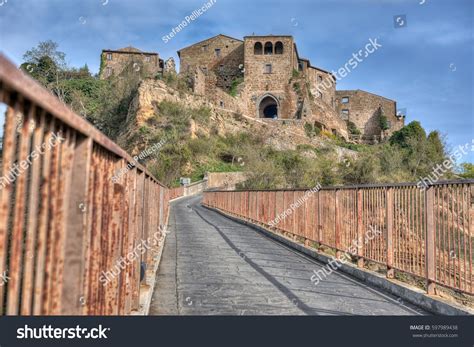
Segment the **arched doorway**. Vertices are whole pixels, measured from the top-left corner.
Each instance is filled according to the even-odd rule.
[[[266,95],[268,96],[263,97],[260,102],[259,105],[259,117],[262,118],[267,118],[274,119],[278,118],[279,114],[279,107],[277,99],[270,95]]]

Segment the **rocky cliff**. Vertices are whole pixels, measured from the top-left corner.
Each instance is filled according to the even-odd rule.
[[[126,144],[131,136],[143,125],[151,122],[159,124],[164,121],[157,105],[164,101],[178,103],[188,108],[195,109],[203,107],[210,109],[210,121],[204,125],[190,119],[190,137],[195,137],[197,133],[208,134],[214,133],[223,136],[240,132],[247,131],[264,136],[267,144],[278,150],[294,149],[299,145],[309,145],[318,148],[334,148],[340,157],[347,154],[352,155],[352,151],[337,146],[327,139],[320,137],[309,138],[304,132],[304,122],[312,120],[313,116],[300,120],[282,120],[256,119],[223,107],[219,107],[212,103],[205,97],[171,87],[162,80],[147,79],[142,82],[135,97],[130,105],[127,118],[126,127],[119,138],[119,143]],[[313,101],[310,105],[312,112],[327,112],[322,107]],[[139,142],[135,146],[140,147]]]

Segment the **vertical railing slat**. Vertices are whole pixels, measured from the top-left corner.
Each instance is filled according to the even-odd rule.
[[[11,199],[13,192],[13,187],[11,183],[7,182],[1,182],[2,186],[0,192],[0,277],[0,314],[4,314],[4,308],[6,304],[4,300],[5,289],[8,284],[7,280],[9,275],[6,265],[8,251],[9,247],[8,240],[8,227],[10,218],[11,204]],[[5,116],[5,122],[3,143],[2,152],[2,178],[8,177],[9,171],[14,163],[14,159],[16,146],[16,129],[15,115],[18,110],[20,104],[16,103],[14,108],[8,106]]]
[[[386,251],[387,273],[387,278],[394,278],[393,262],[394,264],[393,257],[393,188],[390,187],[385,190],[386,198],[386,231],[387,235],[386,242]]]
[[[41,161],[41,157],[33,161],[31,167],[31,173],[30,188],[28,210],[28,219],[25,246],[25,264],[23,276],[21,315],[31,315],[32,311],[34,272],[35,260],[38,256],[35,254],[37,247],[37,236],[38,216],[40,200]],[[37,125],[33,131],[32,149],[40,148],[43,142],[45,122],[45,113],[41,111],[41,115],[37,115],[35,119]]]
[[[13,218],[11,238],[11,243],[9,265],[7,307],[7,315],[17,315],[19,311],[20,290],[23,261],[22,257],[23,253],[24,233],[25,224],[27,179],[28,175],[28,167],[25,169],[23,165],[30,160],[29,155],[31,137],[30,136],[30,123],[34,110],[33,106],[30,106],[29,110],[22,110],[22,114],[27,113],[24,117],[20,131],[20,135],[18,153],[18,167],[25,171],[22,172],[18,171],[18,175],[15,182],[15,197],[13,209]]]
[[[433,211],[434,207],[434,195],[435,187],[429,187],[426,192],[426,222],[427,220],[426,229],[426,269],[427,291],[430,295],[435,293],[435,271],[436,267],[435,248],[435,244],[434,215]]]
[[[78,138],[74,144],[74,156],[71,171],[70,187],[67,196],[65,239],[64,251],[66,255],[65,259],[63,285],[61,299],[62,314],[71,315],[83,314],[83,307],[87,302],[87,293],[84,292],[84,275],[86,262],[85,261],[88,254],[87,249],[89,247],[90,237],[89,222],[91,219],[91,208],[89,200],[89,186],[93,172],[91,172],[92,142],[90,138]]]

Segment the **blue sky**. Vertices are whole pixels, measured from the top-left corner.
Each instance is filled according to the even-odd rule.
[[[300,55],[310,59],[312,64],[328,70],[336,70],[345,64],[355,52],[363,48],[370,38],[377,38],[382,47],[366,59],[346,77],[338,82],[337,89],[362,89],[396,100],[398,107],[407,109],[407,122],[419,119],[427,131],[437,129],[446,135],[450,147],[471,143],[474,136],[473,87],[473,0],[295,0],[291,1],[219,0],[206,12],[165,44],[161,37],[209,0],[81,0],[0,0],[0,50],[19,65],[24,52],[41,41],[51,39],[59,43],[60,49],[66,53],[70,66],[80,66],[87,63],[92,71],[98,72],[100,51],[104,48],[119,48],[130,45],[148,51],[158,51],[163,58],[174,56],[178,62],[176,51],[190,44],[221,33],[238,38],[253,34],[290,34],[295,37]],[[406,15],[406,27],[394,28],[395,15]],[[474,162],[473,152],[464,160]]]

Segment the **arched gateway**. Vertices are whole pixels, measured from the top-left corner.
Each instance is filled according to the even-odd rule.
[[[258,114],[259,118],[268,118],[275,119],[279,117],[279,104],[278,99],[271,95],[265,95],[265,96],[261,98],[259,103],[258,110]]]

